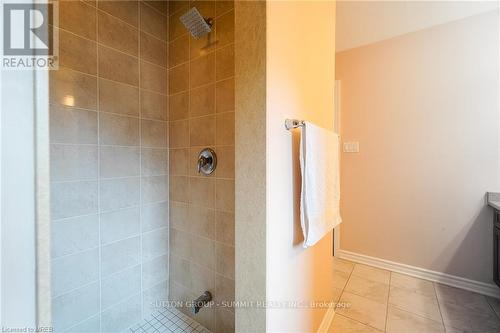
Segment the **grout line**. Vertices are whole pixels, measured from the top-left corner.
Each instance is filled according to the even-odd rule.
[[[393,272],[389,271],[389,283],[388,288],[389,288],[387,297],[386,306],[386,315],[384,325],[384,331],[387,331],[388,314],[389,308],[389,301],[391,289],[392,277],[392,273]]]
[[[142,177],[139,177],[139,212],[140,242],[139,256],[140,270],[140,291],[141,313],[141,319],[143,319],[145,315],[144,312],[144,307],[143,296],[144,286],[143,279],[144,281],[143,270],[143,236],[142,234],[143,230],[142,207]],[[139,123],[139,175],[142,176],[142,112],[141,104],[142,100],[140,92],[139,94]],[[138,56],[139,54],[138,78],[139,92],[142,86],[141,81],[141,48],[141,36],[139,31],[138,36]],[[141,3],[142,2],[138,1],[138,26],[140,27],[142,22],[141,19]]]

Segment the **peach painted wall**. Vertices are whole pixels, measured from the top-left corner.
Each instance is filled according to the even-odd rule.
[[[341,209],[343,217],[341,240],[341,249],[488,283],[492,283],[492,214],[484,204],[485,191],[500,190],[499,115],[497,95],[498,91],[498,15],[496,11],[484,13],[383,41],[337,53],[336,78],[341,81],[342,137],[344,141],[360,141],[360,154],[343,154],[341,171]]]
[[[302,237],[299,218],[300,176],[298,160],[298,133],[292,133],[284,129],[284,118],[295,118],[307,120],[329,129],[333,129],[335,61],[335,1],[268,1],[267,6],[267,254],[267,301],[326,301],[332,298],[331,292],[332,234],[328,235],[313,247],[306,249],[302,248]],[[312,332],[317,330],[327,309],[267,309],[267,331],[272,332]]]

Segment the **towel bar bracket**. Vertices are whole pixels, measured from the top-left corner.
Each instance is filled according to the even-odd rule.
[[[285,127],[287,130],[291,130],[292,129],[304,126],[305,122],[303,120],[291,119],[286,119],[285,122]]]

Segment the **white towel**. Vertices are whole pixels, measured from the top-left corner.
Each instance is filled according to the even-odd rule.
[[[339,210],[340,189],[339,180],[339,137],[335,133],[306,122],[302,129],[300,147],[300,161],[302,178],[301,201],[301,224],[304,236],[304,248],[309,247],[313,245],[317,242],[342,221]]]

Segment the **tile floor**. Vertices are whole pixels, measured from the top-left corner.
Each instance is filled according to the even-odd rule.
[[[335,258],[334,271],[334,291],[338,301],[335,315],[328,333],[375,333],[379,332],[398,333],[432,333],[436,332],[457,333],[489,333],[500,333],[500,299],[495,299],[471,292],[415,278],[409,276]]]
[[[145,319],[139,323],[130,328],[129,333],[210,333],[210,331],[192,319],[181,312],[173,308],[163,308],[153,313],[149,319]]]

